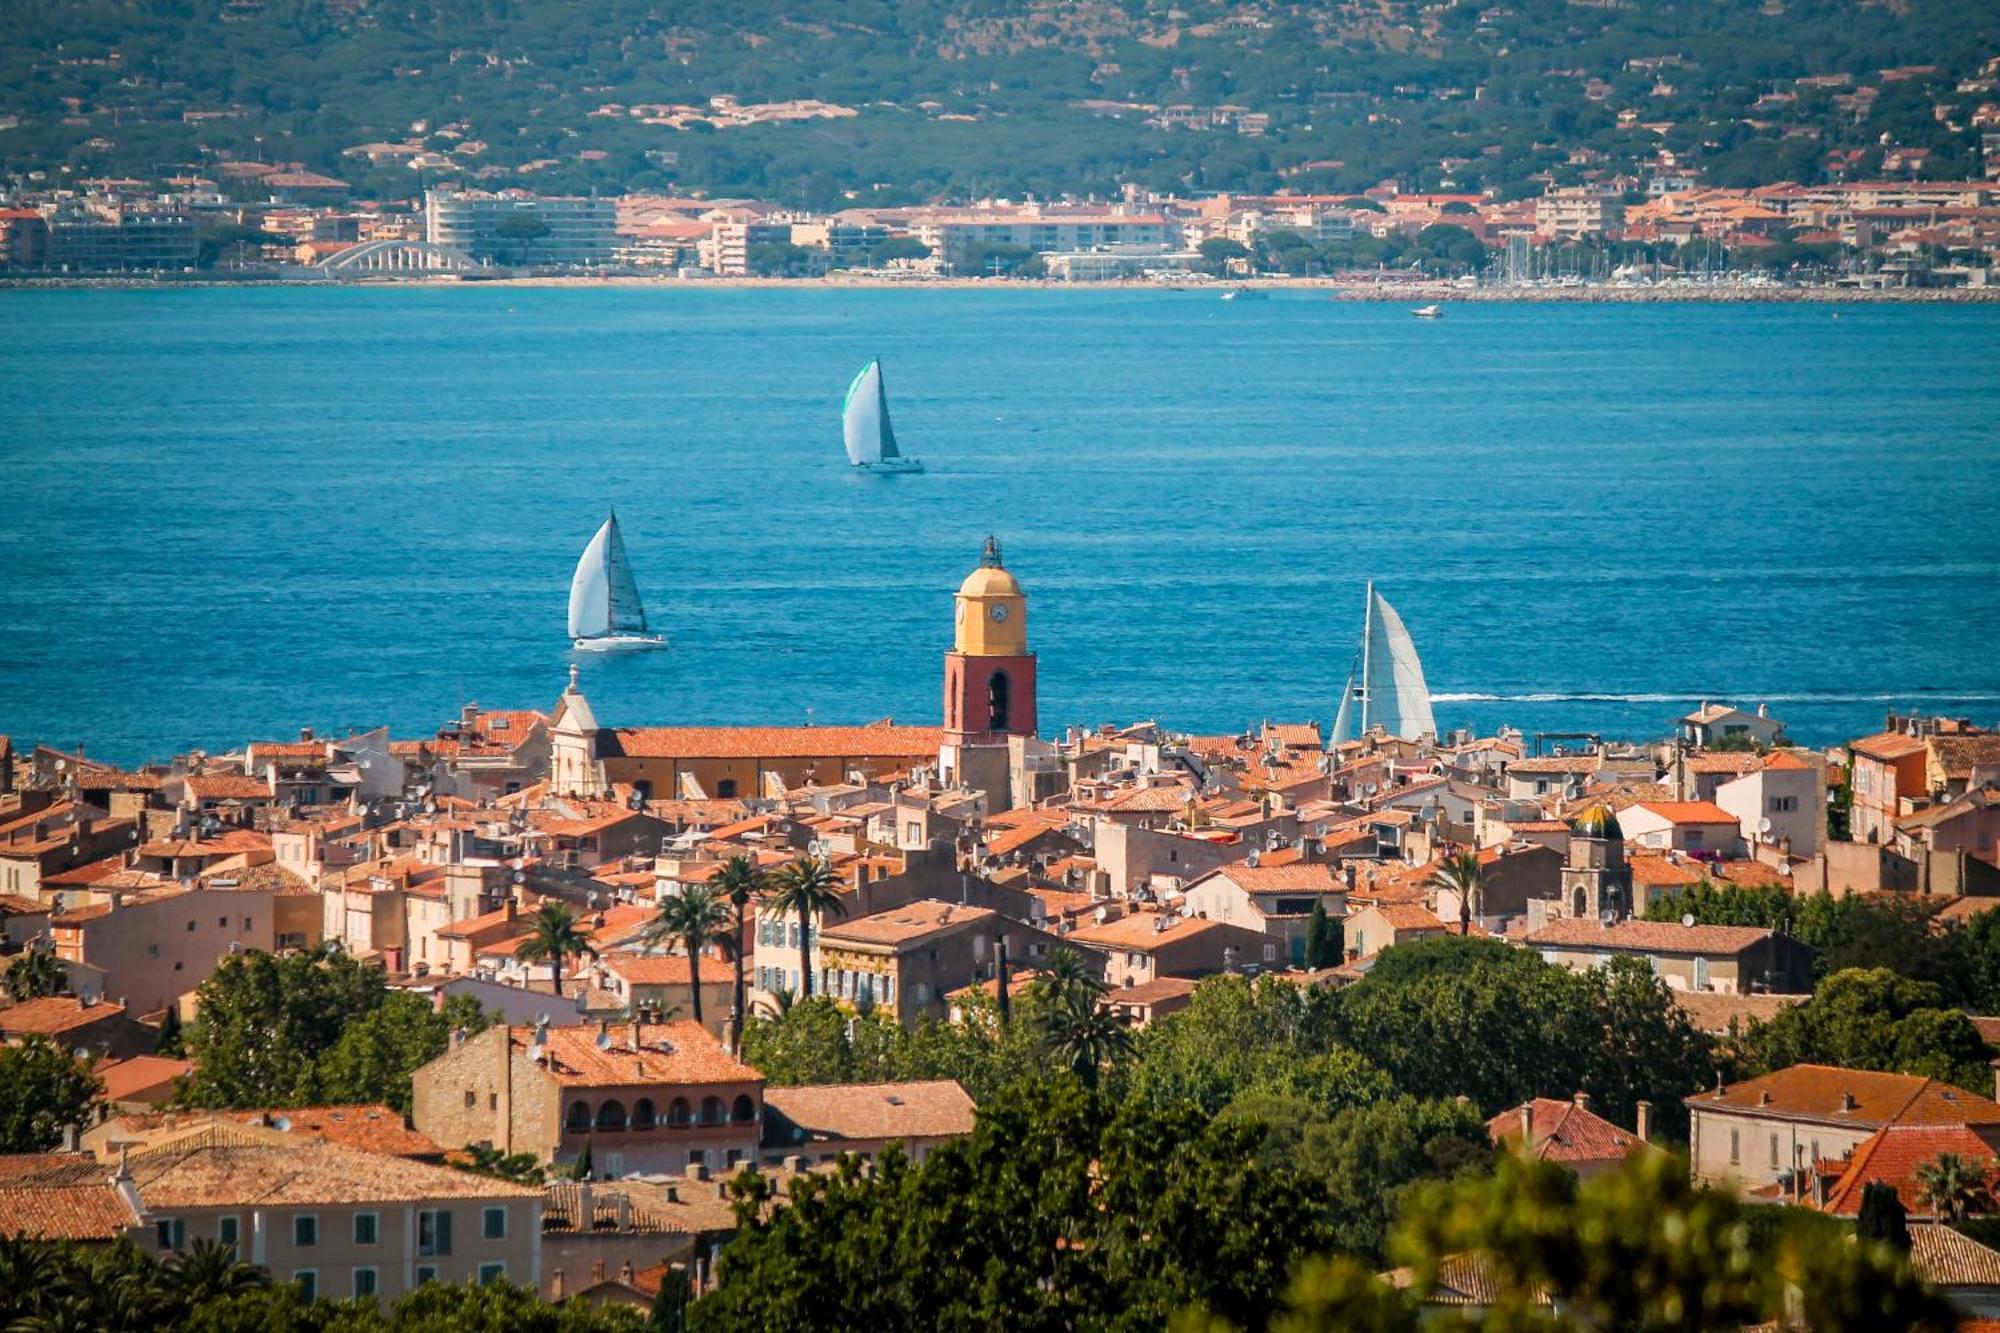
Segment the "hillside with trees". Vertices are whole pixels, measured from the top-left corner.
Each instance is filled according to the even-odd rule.
[[[1035,3],[1030,0],[743,0],[706,6],[662,0],[400,0],[15,0],[0,31],[0,174],[46,186],[68,179],[216,174],[230,160],[295,164],[388,199],[443,181],[554,192],[681,190],[752,194],[816,208],[1007,195],[1110,194],[1126,184],[1158,190],[1354,191],[1393,177],[1409,189],[1538,193],[1546,181],[1670,168],[1725,187],[1883,171],[1958,179],[1980,172],[1978,109],[1995,101],[1991,63],[2000,53],[2000,9],[1968,0],[1663,0],[1659,3],[1224,3],[1220,0]]]

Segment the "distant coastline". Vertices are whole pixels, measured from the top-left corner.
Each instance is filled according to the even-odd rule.
[[[275,278],[261,275],[234,277],[205,273],[196,276],[68,275],[0,279],[0,290],[246,288],[442,289],[519,288],[844,291],[849,290],[935,290],[1125,292],[1153,291],[1219,295],[1232,287],[1321,294],[1334,301],[1366,303],[1667,303],[1690,304],[1796,303],[1851,304],[2000,304],[2000,285],[1978,288],[1885,288],[1801,287],[1756,284],[1527,286],[1460,287],[1449,282],[1366,282],[1320,277],[1261,277],[1251,280],[1214,279],[1176,284],[1132,280],[1060,281],[957,277],[891,278],[861,274],[810,278],[702,277],[627,274],[525,275],[464,280],[448,275],[345,280]]]

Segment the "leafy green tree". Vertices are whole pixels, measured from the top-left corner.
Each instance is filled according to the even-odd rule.
[[[175,1254],[164,1263],[163,1283],[175,1300],[184,1306],[192,1307],[240,1293],[260,1289],[269,1285],[268,1273],[241,1260],[237,1247],[198,1237],[186,1250]]]
[[[1251,255],[1250,249],[1240,242],[1228,237],[1214,236],[1200,242],[1197,249],[1211,272],[1219,274],[1228,270],[1231,265],[1249,259]]]
[[[1049,1006],[1077,1006],[1096,1003],[1106,989],[1104,983],[1076,948],[1068,945],[1056,945],[1045,960],[1040,974],[1032,984],[1032,989]]]
[[[183,1059],[186,1055],[186,1042],[178,1004],[168,1004],[155,1043],[155,1053],[168,1058]]]
[[[184,1104],[201,1107],[254,1107],[307,1105],[319,1100],[319,1062],[349,1025],[381,1005],[388,992],[382,969],[360,963],[336,947],[325,947],[280,956],[254,951],[227,957],[197,990],[197,1018],[188,1030],[188,1047],[196,1068],[179,1095]]]
[[[530,210],[518,210],[508,213],[495,224],[495,238],[511,244],[505,247],[506,252],[516,255],[521,263],[528,263],[535,242],[551,235],[551,225],[537,212]]]
[[[10,997],[19,1002],[59,995],[67,985],[67,971],[53,953],[45,949],[29,948],[7,966],[2,983]]]
[[[788,241],[773,241],[750,245],[746,252],[746,265],[751,274],[768,277],[789,276],[801,276],[806,273],[813,257],[812,251]]]
[[[812,998],[814,983],[815,919],[828,915],[845,916],[846,906],[839,878],[829,863],[819,857],[805,856],[786,864],[772,876],[764,898],[765,913],[781,918],[788,914],[796,919],[800,935],[802,996]]]
[[[1095,1090],[1104,1071],[1129,1053],[1132,1045],[1131,1032],[1117,1015],[1100,1006],[1069,1003],[1051,1008],[1041,1016],[1042,1039],[1051,1056],[1076,1075],[1086,1087]]]
[[[411,1078],[416,1070],[445,1052],[454,1029],[462,1028],[469,1034],[483,1029],[490,1021],[469,996],[451,997],[442,1013],[418,995],[393,992],[366,1015],[352,1022],[320,1062],[318,1082],[323,1098],[339,1103],[385,1103],[407,1114],[410,1109]]]
[[[1949,1005],[1937,984],[1903,978],[1887,968],[1855,969],[1835,973],[1819,983],[1811,1001],[1781,1011],[1766,1023],[1754,1025],[1739,1043],[1746,1059],[1756,1070],[1775,1070],[1804,1062],[1930,1076],[1981,1092],[1991,1087],[1988,1048],[1965,1013]]]
[[[585,957],[596,958],[599,953],[581,926],[574,910],[561,902],[550,900],[542,903],[530,921],[530,932],[517,950],[517,957],[525,962],[549,961],[551,969],[555,993],[559,998],[562,994],[565,959]]]
[[[669,894],[660,904],[653,922],[646,929],[644,936],[651,943],[670,942],[679,944],[689,958],[693,1017],[698,1024],[704,1021],[700,968],[701,954],[711,945],[733,947],[735,940],[731,933],[732,913],[729,901],[717,888],[706,884],[685,885],[679,893]]]
[[[932,252],[931,247],[911,235],[887,238],[871,247],[869,253],[869,267],[883,267],[895,260],[928,258]]]
[[[787,1206],[772,1210],[762,1180],[739,1183],[739,1233],[723,1253],[719,1288],[691,1306],[688,1325],[696,1331],[920,1328],[959,1333],[995,1327],[1157,1330],[1177,1309],[1198,1304],[1229,1317],[1254,1318],[1273,1306],[1294,1263],[1330,1244],[1322,1197],[1310,1181],[1256,1159],[1252,1130],[1214,1124],[1190,1106],[1162,1116],[1136,1111],[1114,1113],[1109,1102],[1066,1077],[1021,1084],[984,1108],[972,1136],[932,1150],[920,1165],[891,1150],[866,1175],[851,1157],[835,1173],[796,1179]]]
[[[1253,1089],[1307,1097],[1330,1114],[1344,1106],[1364,1104],[1393,1095],[1395,1088],[1386,1074],[1358,1052],[1336,1045],[1325,1011],[1327,992],[1307,992],[1289,982],[1267,976],[1252,982],[1236,976],[1216,976],[1199,983],[1187,1007],[1148,1026],[1136,1037],[1134,1055],[1119,1080],[1123,1097],[1159,1110],[1186,1100],[1214,1114],[1242,1094]]]
[[[46,1151],[60,1143],[65,1128],[85,1126],[93,1100],[102,1090],[99,1082],[86,1065],[45,1036],[33,1033],[15,1044],[0,1044],[0,1153],[29,1153]]]
[[[468,1172],[521,1183],[538,1185],[544,1182],[547,1173],[536,1155],[531,1152],[508,1154],[488,1145],[473,1144],[462,1150],[463,1158],[450,1159],[450,1164]]]

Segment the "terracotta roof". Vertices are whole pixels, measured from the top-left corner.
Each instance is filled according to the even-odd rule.
[[[121,1060],[99,1061],[93,1069],[103,1086],[102,1100],[112,1103],[135,1100],[142,1095],[169,1090],[174,1081],[189,1074],[193,1067],[190,1062],[153,1055],[141,1055]]]
[[[110,1182],[110,1172],[88,1154],[51,1153],[0,1157],[0,1236],[22,1236],[54,1240],[101,1241],[116,1239],[138,1220]]]
[[[130,1114],[113,1119],[107,1142],[150,1142],[168,1139],[218,1121],[332,1143],[338,1146],[395,1157],[436,1158],[444,1151],[430,1137],[410,1127],[401,1113],[384,1104],[354,1104],[311,1107]]]
[[[2000,1287],[2000,1253],[1947,1226],[1932,1224],[1918,1224],[1909,1226],[1911,1243],[1910,1260],[1916,1276],[1927,1285],[1940,1288],[1963,1287]],[[1963,1333],[1973,1322],[1986,1323],[1991,1321],[1962,1321],[1956,1327]]]
[[[1472,1254],[1458,1254],[1443,1256],[1439,1261],[1434,1288],[1424,1299],[1428,1305],[1489,1307],[1509,1293],[1492,1261],[1483,1256]],[[1399,1289],[1411,1289],[1417,1284],[1414,1269],[1400,1268],[1379,1275],[1382,1280]]]
[[[1763,759],[1752,751],[1706,753],[1688,757],[1683,763],[1689,773],[1705,775],[1720,774],[1738,775],[1756,771],[1763,766]]]
[[[1811,999],[1810,995],[1736,994],[1702,991],[1670,990],[1670,996],[1697,1029],[1712,1035],[1726,1034],[1733,1019],[1740,1031],[1747,1030],[1751,1022],[1766,1022],[1784,1010]]]
[[[1521,773],[1532,775],[1544,774],[1565,775],[1576,773],[1594,773],[1600,765],[1600,757],[1594,754],[1542,757],[1517,760],[1507,765],[1505,770],[1508,774]]]
[[[135,1151],[129,1158],[133,1177],[148,1209],[257,1205],[280,1206],[421,1202],[436,1199],[513,1199],[538,1197],[540,1191],[495,1178],[308,1139],[281,1144],[249,1143],[212,1120],[208,1125]]]
[[[1772,937],[1772,931],[1763,928],[1708,925],[1685,926],[1678,923],[1629,920],[1605,926],[1595,919],[1566,918],[1552,921],[1524,938],[1528,946],[1545,948],[1610,949],[1651,953],[1719,955],[1736,955]]]
[[[1079,928],[1066,937],[1073,942],[1105,948],[1144,953],[1163,946],[1188,940],[1220,927],[1220,923],[1197,918],[1164,916],[1158,913],[1138,912],[1104,923]]]
[[[1421,903],[1384,901],[1359,910],[1371,911],[1396,931],[1442,931],[1446,928],[1443,920]]]
[[[613,1023],[608,1026],[610,1045],[599,1048],[600,1028],[587,1024],[546,1029],[546,1068],[564,1087],[615,1087],[764,1082],[761,1073],[732,1057],[715,1038],[689,1019],[657,1024]],[[536,1028],[516,1027],[509,1030],[513,1047],[523,1052],[533,1052]]]
[[[1634,1132],[1622,1128],[1572,1101],[1537,1097],[1530,1102],[1530,1139],[1536,1159],[1570,1165],[1622,1160],[1645,1145]],[[1503,1111],[1486,1122],[1488,1134],[1496,1144],[1518,1143],[1521,1132],[1521,1109],[1517,1107]]]
[[[2000,766],[2000,734],[1937,736],[1930,738],[1929,746],[1935,759],[1947,778],[1961,780],[1969,779],[1975,766]]]
[[[640,954],[615,952],[605,954],[598,960],[604,967],[623,978],[629,986],[692,986],[692,970],[690,959],[684,954]],[[732,974],[727,964],[716,959],[704,974],[704,983],[728,979]]]
[[[598,1183],[592,1187],[589,1230],[595,1232],[684,1233],[689,1229],[668,1211],[657,1206],[651,1191]],[[543,1186],[543,1232],[578,1232],[583,1210],[583,1182],[555,1181]],[[619,1204],[621,1196],[627,1201],[621,1224]]]
[[[107,1019],[121,1016],[126,1012],[123,1005],[101,1001],[87,1005],[77,998],[69,996],[52,996],[25,1001],[0,1011],[0,1031],[10,1035],[37,1034],[56,1036]]]
[[[1844,1171],[1828,1191],[1822,1209],[1826,1212],[1850,1217],[1859,1213],[1863,1191],[1868,1184],[1882,1182],[1892,1185],[1912,1218],[1932,1215],[1922,1201],[1916,1177],[1917,1169],[1945,1153],[1954,1154],[1985,1170],[1989,1187],[2000,1172],[2000,1159],[1986,1142],[1964,1124],[1952,1125],[1885,1125],[1851,1151]]]
[[[949,1079],[917,1082],[829,1085],[771,1088],[765,1092],[765,1143],[773,1147],[852,1140],[930,1138],[970,1134],[977,1118],[974,1103],[957,1081]]]
[[[820,937],[824,945],[863,944],[902,946],[948,929],[956,929],[971,923],[985,923],[996,916],[994,910],[948,903],[933,899],[926,899],[868,916],[822,925]]]
[[[1850,742],[1847,748],[1851,753],[1858,754],[1883,762],[1892,762],[1924,752],[1925,746],[1921,739],[1898,732],[1883,732]]]
[[[1928,1077],[1847,1069],[1828,1065],[1802,1064],[1716,1090],[1692,1095],[1684,1100],[1692,1111],[1742,1112],[1765,1116],[1876,1128],[1890,1124],[1943,1125],[2000,1124],[2000,1103]]]
[[[783,727],[666,727],[614,729],[607,734],[619,755],[649,758],[803,758],[852,759],[877,757],[918,758],[936,755],[943,737],[941,729],[876,725],[872,726]]]
[[[1771,753],[1764,759],[1763,768],[1767,771],[1790,771],[1811,770],[1816,766],[1798,753],[1786,750],[1779,750]]]
[[[270,801],[275,799],[267,783],[261,779],[241,775],[221,774],[194,774],[187,777],[185,781],[188,792],[199,800],[261,800]]]
[[[35,899],[11,894],[0,894],[0,917],[31,915],[46,915],[49,911],[49,906]],[[42,882],[47,885],[53,877],[44,877]],[[115,863],[119,858],[110,858]]]
[[[1686,862],[1676,861],[1666,854],[1634,852],[1627,857],[1627,863],[1635,884],[1648,887],[1673,888],[1692,886],[1699,883],[1706,877],[1698,866]]]
[[[1699,825],[1722,824],[1737,826],[1737,817],[1710,801],[1643,801],[1636,804],[1636,808],[1655,815],[1677,825]]]
[[[1105,992],[1100,999],[1100,1004],[1107,1007],[1146,1006],[1190,996],[1199,983],[1191,978],[1166,976],[1157,978],[1135,985]]]
[[[1321,893],[1336,892],[1344,887],[1333,866],[1323,863],[1293,863],[1267,864],[1261,856],[1258,865],[1252,866],[1246,861],[1227,864],[1214,872],[1251,893],[1262,893],[1287,891]]]

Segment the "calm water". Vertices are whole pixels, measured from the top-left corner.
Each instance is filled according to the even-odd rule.
[[[1195,729],[1229,729],[1263,716],[1330,718],[1371,575],[1403,612],[1424,655],[1441,724],[1653,734],[1702,697],[1768,702],[1802,738],[1823,742],[1873,728],[1892,703],[2000,717],[2000,309],[1456,306],[1441,323],[1296,295],[1247,304],[1200,293],[593,291],[588,290],[0,292],[0,731],[130,760],[284,734],[300,724],[430,730],[463,702],[548,706],[571,661],[562,621],[571,566],[608,504],[616,504],[650,609],[674,640],[672,653],[583,664],[598,715],[613,722],[934,720],[953,589],[992,530],[1029,589],[1045,726],[1155,716]],[[884,356],[899,435],[931,468],[923,477],[857,478],[844,468],[836,413],[844,385],[871,353]]]

